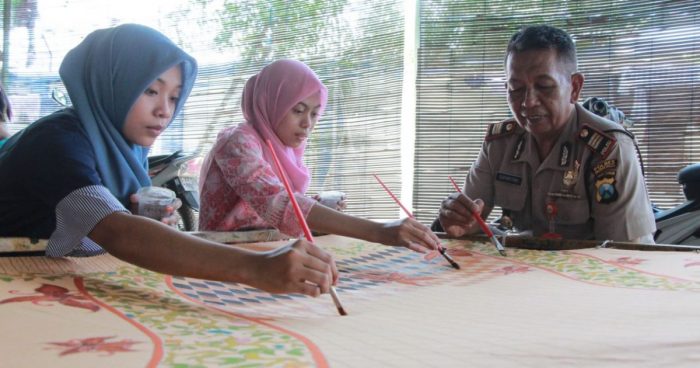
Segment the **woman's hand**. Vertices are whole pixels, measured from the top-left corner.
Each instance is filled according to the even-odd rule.
[[[259,256],[251,274],[247,278],[246,283],[250,285],[271,293],[299,293],[315,297],[330,291],[330,287],[336,284],[338,279],[338,272],[335,262],[330,254],[310,242],[303,240],[299,240],[271,251],[263,253]]]
[[[399,245],[420,253],[427,253],[434,250],[438,250],[441,244],[439,238],[426,226],[411,217],[382,224],[381,235],[380,234],[381,243],[388,245]]]
[[[325,191],[320,193],[313,196],[312,198],[317,201],[321,204],[325,206],[341,212],[347,208],[347,197],[344,192],[336,191]]]
[[[178,222],[179,218],[177,211],[182,205],[182,203],[180,199],[176,197],[171,204],[165,207],[165,216],[158,220],[169,226],[176,226]],[[137,194],[132,194],[130,197],[131,206],[130,207],[130,211],[134,214],[138,214],[138,207],[139,199]]]

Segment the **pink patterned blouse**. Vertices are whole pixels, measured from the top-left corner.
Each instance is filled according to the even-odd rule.
[[[285,190],[283,183],[279,180],[273,163],[268,163],[263,156],[263,144],[255,133],[233,126],[219,132],[216,143],[205,159],[203,166],[203,174],[200,178],[200,215],[199,226],[200,230],[215,231],[230,231],[242,229],[268,228],[273,227],[290,236],[300,236],[304,233],[296,219],[293,207]],[[317,201],[298,193],[295,197],[305,217]]]

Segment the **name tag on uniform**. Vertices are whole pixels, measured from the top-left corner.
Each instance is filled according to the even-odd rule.
[[[516,185],[520,185],[522,183],[522,179],[521,177],[508,174],[500,172],[498,172],[496,176],[496,180]]]
[[[547,195],[549,197],[558,198],[569,199],[578,200],[576,199],[581,199],[581,197],[582,196],[571,193],[565,192],[548,192]]]

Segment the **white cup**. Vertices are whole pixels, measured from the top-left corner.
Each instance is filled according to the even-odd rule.
[[[141,187],[137,192],[138,202],[138,214],[142,216],[151,218],[159,221],[168,215],[166,208],[174,202],[176,196],[174,192],[166,188],[153,186]]]

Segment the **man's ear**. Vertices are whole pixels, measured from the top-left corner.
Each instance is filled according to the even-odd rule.
[[[574,103],[578,101],[584,82],[584,78],[583,74],[576,72],[571,75],[571,82],[572,86],[571,97],[571,103]]]

